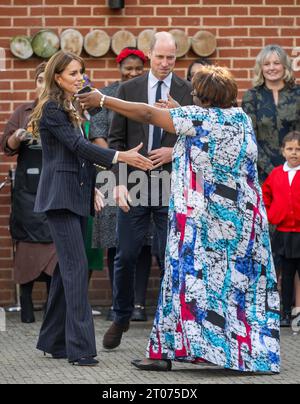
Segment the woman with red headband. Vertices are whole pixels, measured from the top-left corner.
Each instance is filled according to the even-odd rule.
[[[93,238],[93,247],[107,249],[107,259],[111,286],[113,289],[114,260],[116,253],[116,216],[117,210],[113,202],[107,205],[94,219]],[[146,321],[147,319],[145,308],[145,300],[148,280],[150,272],[152,259],[151,250],[151,242],[150,237],[148,237],[142,250],[139,258],[136,270],[135,307],[132,318],[133,321]],[[120,76],[120,81],[115,82],[102,89],[101,92],[109,96],[115,96],[120,83],[144,74],[144,66],[147,59],[143,52],[133,47],[127,47],[122,50],[115,60],[119,64]],[[103,147],[108,147],[107,139],[112,116],[112,112],[103,107],[101,112],[91,117],[90,136],[90,140]],[[107,316],[107,320],[113,320],[113,311],[110,309]]]

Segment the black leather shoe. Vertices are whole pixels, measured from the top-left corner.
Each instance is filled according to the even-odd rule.
[[[91,357],[86,357],[88,358],[81,358],[77,360],[73,361],[70,361],[71,364],[75,366],[91,366],[89,367],[95,366],[99,364],[99,361]]]
[[[106,349],[113,349],[119,346],[120,345],[123,333],[128,331],[129,327],[129,322],[125,324],[118,324],[114,322],[112,324],[105,334],[103,338],[103,347]]]
[[[147,316],[146,311],[144,306],[139,305],[135,305],[135,307],[132,314],[131,321],[147,321]]]
[[[149,363],[142,362],[144,361],[135,359],[130,363],[139,369],[146,371],[171,371],[172,367],[172,363],[171,360],[149,360]]]
[[[283,313],[281,317],[280,323],[280,327],[284,328],[286,327],[290,327],[291,325],[291,313]]]
[[[114,313],[112,308],[109,308],[108,313],[107,311],[106,321],[113,321],[114,319]]]

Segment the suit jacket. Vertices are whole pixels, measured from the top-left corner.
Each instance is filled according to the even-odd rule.
[[[81,216],[87,216],[94,213],[94,189],[96,174],[94,163],[110,168],[115,155],[115,151],[108,149],[104,149],[92,144],[85,139],[80,129],[74,127],[63,107],[52,100],[45,104],[40,123],[40,134],[43,152],[43,166],[38,189],[35,206],[35,212],[45,212],[50,210],[65,209],[69,210]]]
[[[128,150],[137,146],[142,142],[144,144],[141,152],[144,156],[148,156],[148,148],[149,128],[149,124],[142,124],[126,118],[114,112],[110,128],[108,140],[111,148],[116,150],[123,151]],[[148,80],[149,74],[144,75],[120,84],[116,97],[127,101],[148,103]],[[189,82],[180,78],[173,73],[170,90],[170,94],[181,106],[193,105],[193,99],[191,95],[192,86]],[[173,147],[178,139],[175,135],[163,131],[162,136],[161,147]],[[163,170],[172,171],[172,163],[163,166]],[[118,170],[117,166],[114,170],[117,176],[117,184],[119,180]],[[128,167],[128,175],[135,169]]]

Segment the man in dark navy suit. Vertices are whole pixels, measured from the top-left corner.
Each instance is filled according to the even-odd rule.
[[[70,363],[82,366],[93,366],[99,362],[93,358],[97,355],[91,307],[88,301],[88,266],[84,243],[86,219],[94,209],[94,189],[96,174],[94,164],[109,167],[120,160],[146,170],[153,164],[138,153],[142,145],[126,153],[117,154],[114,150],[101,148],[92,144],[84,138],[79,122],[80,118],[72,102],[73,96],[80,88],[84,66],[83,59],[70,53],[60,51],[51,58],[47,65],[45,73],[45,89],[31,119],[35,129],[38,125],[43,151],[43,166],[35,206],[35,212],[45,212],[56,249],[59,263],[54,273],[46,313],[40,332],[37,348],[51,354],[55,358],[67,358]],[[101,202],[97,200],[96,207],[100,208]]]

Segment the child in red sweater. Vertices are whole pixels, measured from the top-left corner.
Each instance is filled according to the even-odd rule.
[[[267,211],[269,222],[276,226],[276,232],[273,239],[273,249],[276,254],[280,255],[282,263],[282,301],[283,309],[281,321],[281,327],[287,327],[291,325],[291,314],[294,292],[294,281],[296,273],[300,274],[300,132],[295,131],[287,134],[283,140],[282,149],[282,153],[286,160],[285,164],[274,169],[269,176],[263,185],[263,196]],[[296,301],[296,306],[299,307],[300,303]]]

